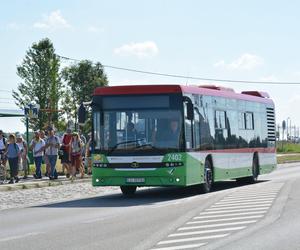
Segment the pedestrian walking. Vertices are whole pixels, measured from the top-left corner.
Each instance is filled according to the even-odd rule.
[[[34,133],[34,137],[31,142],[30,145],[30,149],[32,150],[35,164],[36,170],[34,176],[35,179],[40,179],[42,178],[41,167],[44,154],[45,142],[40,136],[40,132],[39,131],[35,131]]]
[[[70,176],[71,161],[70,160],[70,145],[72,138],[72,133],[71,129],[67,129],[65,134],[63,135],[61,149],[62,153],[61,158],[61,162],[63,170],[63,173],[65,169],[67,170],[66,177],[69,178]]]
[[[9,142],[6,148],[6,152],[5,153],[8,159],[10,170],[10,179],[9,184],[13,184],[15,180],[16,183],[19,182],[18,172],[18,168],[20,161],[20,150],[17,144],[16,143],[16,139],[15,135],[11,134],[9,136]]]
[[[49,133],[47,138],[46,141],[45,150],[46,148],[46,155],[48,159],[50,167],[50,172],[49,179],[52,180],[56,178],[57,178],[56,168],[56,164],[58,156],[58,151],[60,146],[59,139],[55,134],[55,132],[53,128],[48,128],[48,133]]]
[[[48,177],[50,176],[50,171],[51,173],[50,169],[51,169],[49,161],[45,151],[47,150],[44,150],[44,155],[43,160],[46,166],[46,169],[45,176]],[[40,138],[46,143],[47,138],[46,134],[44,130],[40,130]]]
[[[70,145],[70,151],[71,163],[72,167],[71,168],[72,180],[75,179],[76,175],[76,170],[79,169],[81,173],[81,178],[85,177],[84,176],[84,169],[82,169],[82,165],[81,163],[82,157],[81,159],[82,146],[82,142],[80,138],[78,133],[74,132],[72,135],[72,139]]]
[[[27,159],[28,149],[27,144],[20,133],[16,133],[16,144],[18,145],[20,152],[20,163],[19,168],[20,172],[22,169],[24,172],[24,179],[28,178],[27,177],[28,171],[28,157]]]

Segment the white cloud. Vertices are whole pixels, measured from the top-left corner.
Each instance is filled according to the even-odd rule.
[[[53,30],[66,28],[70,28],[71,26],[62,15],[60,10],[55,10],[48,15],[44,15],[43,20],[38,22],[34,23],[33,27],[35,28]]]
[[[214,66],[215,67],[227,69],[232,70],[251,70],[256,68],[264,63],[264,59],[259,56],[254,54],[244,53],[239,57],[231,62],[232,63],[227,63],[223,60],[221,60],[215,63]]]
[[[155,42],[151,41],[144,41],[146,42],[135,43],[131,43],[122,45],[121,47],[117,48],[114,49],[114,54],[124,56],[135,56],[139,58],[143,58],[156,56],[158,54],[159,50]]]
[[[103,32],[105,30],[101,27],[99,27],[92,25],[88,27],[87,30],[88,32],[95,33]]]

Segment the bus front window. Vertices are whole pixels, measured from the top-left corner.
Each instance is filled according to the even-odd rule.
[[[178,151],[180,147],[181,127],[182,127],[181,112],[174,110],[140,110],[136,111],[130,110],[125,111],[103,111],[103,124],[100,128],[103,138],[101,150],[105,151],[109,154],[114,155],[114,154],[131,153],[156,152],[156,153],[168,150]]]

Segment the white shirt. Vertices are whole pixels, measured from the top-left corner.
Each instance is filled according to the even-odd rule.
[[[37,142],[34,138],[31,142],[31,146],[34,145],[33,150],[33,156],[36,157],[42,156],[44,155],[44,151],[43,150],[37,153],[35,153],[41,149],[41,148],[45,146],[45,141],[42,139],[41,139],[38,141]]]

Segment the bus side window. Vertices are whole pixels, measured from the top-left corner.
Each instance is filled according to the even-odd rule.
[[[194,148],[196,149],[200,149],[200,143],[201,145],[200,138],[200,113],[198,109],[196,108],[195,107],[194,114]]]

